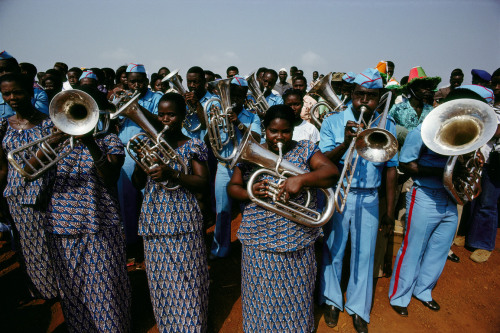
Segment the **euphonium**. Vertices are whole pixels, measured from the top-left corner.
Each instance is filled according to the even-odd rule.
[[[305,173],[304,171],[288,161],[282,159],[281,149],[282,145],[278,144],[280,149],[280,157],[261,146],[253,137],[249,128],[244,136],[240,145],[236,156],[231,164],[231,169],[238,163],[243,161],[255,164],[263,168],[253,173],[248,182],[247,187],[247,191],[251,200],[260,206],[276,213],[297,223],[310,227],[319,227],[327,223],[333,214],[334,210],[333,193],[332,189],[325,189],[319,188],[324,194],[326,198],[326,204],[324,210],[320,213],[313,208],[310,208],[312,192],[317,189],[305,189],[303,193],[306,197],[304,204],[291,201],[285,202],[277,196],[280,184],[289,177]],[[268,196],[271,198],[271,203],[258,198],[253,193],[253,185],[260,175],[267,175],[277,179],[276,183],[269,182]]]
[[[177,162],[180,164],[183,173],[187,174],[188,170],[186,165],[171,146],[163,138],[163,133],[169,128],[166,125],[161,132],[157,132],[157,127],[163,126],[153,114],[138,104],[139,93],[124,105],[117,111],[110,116],[111,120],[121,116],[127,117],[143,129],[145,133],[139,133],[132,137],[127,144],[127,151],[134,161],[146,172],[160,163],[167,165]],[[174,190],[180,187],[176,185],[172,187],[168,185],[168,181],[159,184],[167,190]]]
[[[330,72],[322,79],[314,85],[308,93],[308,95],[315,94],[321,97],[325,100],[314,104],[310,111],[311,118],[315,125],[319,128],[321,127],[322,121],[315,116],[315,112],[317,108],[321,106],[325,106],[329,109],[330,113],[336,112],[343,107],[345,99],[344,97],[344,102],[340,100],[331,85],[332,72]]]
[[[261,92],[257,77],[256,71],[254,71],[246,78],[248,85],[249,91],[252,96],[255,100],[255,103],[252,99],[247,99],[246,104],[247,108],[251,110],[255,110],[259,117],[263,118],[269,107],[263,92]]]
[[[94,99],[88,94],[79,90],[66,90],[55,95],[49,106],[49,115],[55,127],[65,134],[69,135],[69,142],[70,148],[63,155],[60,152],[64,146],[60,145],[55,148],[51,147],[49,140],[53,138],[55,134],[53,133],[9,152],[7,158],[11,165],[24,177],[29,180],[35,179],[54,165],[60,160],[70,154],[74,147],[74,136],[86,134],[96,127],[99,120],[99,109]],[[35,158],[40,166],[37,170],[29,161],[31,158]],[[37,149],[41,151],[45,158],[45,160],[40,159],[36,154]],[[24,165],[30,167],[31,171],[25,171],[20,161],[24,162]]]
[[[497,119],[494,110],[485,103],[471,99],[458,99],[444,103],[437,107],[427,116],[422,124],[421,133],[424,144],[433,151],[442,155],[449,156],[443,175],[443,186],[457,203],[462,205],[479,195],[482,168],[480,159],[477,155],[478,149],[489,141],[493,136],[497,128]],[[454,174],[455,169],[460,165],[463,172]]]
[[[179,75],[178,74],[179,70],[175,70],[162,79],[162,83],[163,82],[167,81],[173,84],[177,91],[183,96],[187,93],[183,86]],[[186,103],[188,108],[188,112],[187,113],[183,124],[185,129],[192,132],[199,130],[201,126],[201,122],[196,126],[190,122],[189,118],[193,116],[197,117],[196,107],[190,104],[191,103]]]
[[[364,114],[367,110],[366,106],[361,106],[360,111],[360,115],[357,124],[364,123],[368,129],[363,130],[359,125],[357,129],[358,136],[352,140],[346,152],[344,160],[344,166],[335,191],[334,199],[336,208],[339,213],[343,212],[354,175],[359,156],[369,161],[376,163],[385,162],[391,159],[397,153],[398,147],[397,141],[393,134],[385,129],[388,111],[392,95],[390,91],[382,95],[380,104],[377,108],[385,102],[385,106],[383,111],[378,117],[374,118],[374,111],[372,118],[368,124],[365,123],[363,118]],[[380,120],[377,127],[370,128],[379,118]],[[347,181],[344,186],[344,179]]]

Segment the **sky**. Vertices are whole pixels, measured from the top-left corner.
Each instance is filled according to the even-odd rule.
[[[174,1],[146,0],[139,1],[125,0],[116,1],[106,0],[0,0],[0,51],[5,50],[22,62],[31,62],[41,71],[51,68],[56,61],[66,62],[70,67],[116,67],[132,62],[143,63],[150,74],[165,66],[171,70],[178,69],[183,77],[191,66],[200,66],[225,76],[226,67],[236,65],[244,76],[261,66],[277,70],[295,65],[304,71],[306,78],[310,79],[314,70],[324,74],[333,71],[348,72],[360,72],[369,67],[375,67],[379,60],[392,60],[396,65],[394,76],[398,79],[408,74],[413,66],[422,66],[428,76],[440,76],[443,80],[441,86],[448,84],[449,73],[455,68],[462,68],[465,74],[465,83],[471,83],[470,69],[483,69],[491,73],[500,66],[500,0],[385,0],[311,0],[307,1],[291,0],[213,0],[209,1],[193,0]]]

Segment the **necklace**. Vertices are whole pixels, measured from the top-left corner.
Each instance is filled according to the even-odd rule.
[[[19,120],[12,121],[15,125],[19,127],[18,130],[17,128],[18,133],[22,133],[22,131],[26,129],[30,122],[30,120],[28,119],[24,119],[26,120],[22,122]]]

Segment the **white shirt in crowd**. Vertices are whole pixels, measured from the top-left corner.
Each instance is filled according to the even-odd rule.
[[[307,140],[317,143],[320,139],[320,134],[318,130],[315,126],[308,122],[304,120],[303,120],[301,124],[297,126],[295,126],[292,138],[292,140],[296,141]]]

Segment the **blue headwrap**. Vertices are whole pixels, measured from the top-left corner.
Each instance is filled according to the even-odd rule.
[[[231,85],[232,84],[238,85],[244,87],[248,87],[248,84],[246,80],[243,76],[237,75],[235,75],[231,81]]]
[[[369,68],[364,71],[363,72],[356,75],[353,82],[354,83],[364,87],[368,89],[376,89],[383,88],[383,82],[380,73],[377,69],[371,68]]]
[[[127,73],[146,73],[146,71],[144,65],[140,64],[133,63],[129,64],[126,70]]]
[[[87,70],[83,72],[79,79],[80,80],[82,80],[84,78],[89,78],[97,80],[97,77],[94,72],[90,70]]]

